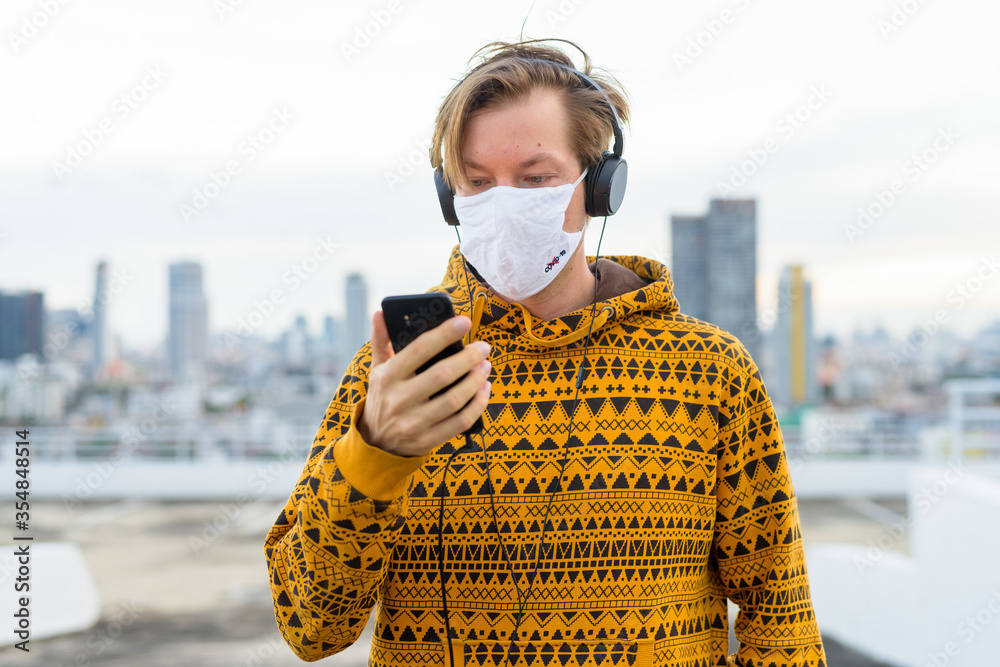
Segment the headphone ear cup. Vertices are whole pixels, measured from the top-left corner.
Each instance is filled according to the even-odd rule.
[[[442,168],[438,167],[434,172],[434,179],[440,205],[442,210],[443,216],[448,224],[452,226],[458,226],[460,225],[454,205],[454,193],[449,187],[444,177]]]
[[[595,189],[598,175],[604,164],[605,159],[609,155],[609,151],[604,151],[600,161],[589,169],[584,181],[585,191],[584,201],[586,214],[591,217],[598,217],[594,210]]]
[[[624,197],[627,180],[627,164],[623,158],[616,156],[609,151],[604,151],[602,159],[587,177],[588,189],[586,199],[586,213],[592,217],[601,217],[613,215],[618,210]],[[592,174],[593,180],[589,179]]]

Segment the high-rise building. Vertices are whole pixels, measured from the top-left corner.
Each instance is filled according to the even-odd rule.
[[[760,337],[757,322],[756,276],[756,201],[751,199],[711,199],[708,214],[701,216],[671,215],[672,262],[671,271],[681,313],[715,324],[740,339],[754,358],[758,358]]]
[[[352,358],[357,351],[370,337],[371,327],[367,299],[367,286],[363,276],[358,273],[347,275],[345,297],[346,305],[344,353],[348,360]]]
[[[305,316],[299,315],[295,320],[293,327],[284,336],[284,352],[285,362],[292,367],[305,367],[311,359],[311,341],[309,335],[307,322]]]
[[[344,318],[337,318],[328,314],[324,319],[322,341],[323,354],[327,356],[334,373],[340,375],[346,369],[349,359],[345,358],[346,354],[344,350]],[[352,350],[351,355],[357,350]]]
[[[706,226],[704,216],[673,215],[671,219],[672,251],[672,262],[671,271],[674,282],[674,293],[679,302],[682,312],[697,319],[708,320],[708,255],[705,244]]]
[[[169,346],[171,369],[175,375],[180,376],[192,371],[196,372],[207,358],[208,334],[207,302],[204,295],[202,266],[194,262],[180,262],[169,265]]]
[[[15,359],[24,354],[43,355],[44,319],[44,293],[33,291],[9,292],[0,291],[0,359]]]
[[[323,318],[322,348],[326,354],[333,354],[335,345],[338,339],[337,322],[333,316],[328,314]]]
[[[777,316],[772,336],[774,367],[767,384],[771,396],[776,404],[791,406],[818,401],[818,387],[816,371],[817,353],[813,330],[812,303],[812,284],[805,279],[802,265],[784,267],[779,278]]]
[[[94,317],[90,328],[93,348],[93,373],[101,374],[108,360],[107,354],[108,348],[107,311],[108,296],[109,294],[107,280],[107,262],[101,261],[97,267],[93,308]]]
[[[81,368],[86,368],[93,363],[93,346],[91,342],[93,319],[86,316],[76,309],[47,310],[45,327],[46,340],[43,352],[48,363],[56,359],[69,361]]]

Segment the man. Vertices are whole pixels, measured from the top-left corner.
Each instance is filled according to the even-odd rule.
[[[372,340],[358,351],[326,413],[299,482],[266,540],[277,623],[285,639],[303,660],[318,660],[355,642],[373,609],[376,615],[369,665],[605,665],[700,667],[733,665],[818,666],[827,664],[812,609],[797,512],[778,424],[755,364],[739,341],[722,329],[680,314],[667,267],[639,256],[614,256],[589,263],[581,242],[590,207],[587,174],[600,169],[618,119],[629,119],[625,97],[612,80],[589,86],[589,57],[581,77],[563,51],[531,42],[487,46],[479,64],[444,98],[436,123],[431,162],[452,193],[463,237],[437,290],[450,293],[460,316],[423,334],[394,356],[381,312],[374,314]],[[413,371],[446,345],[464,337],[473,343],[417,376]],[[728,656],[727,597],[741,607],[735,627],[741,646]],[[486,425],[480,437],[461,436],[481,414]],[[527,260],[552,256],[541,269]]]

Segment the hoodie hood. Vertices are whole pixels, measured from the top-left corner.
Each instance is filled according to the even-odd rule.
[[[593,309],[592,341],[596,344],[600,336],[634,313],[645,311],[678,312],[678,302],[674,296],[672,279],[666,266],[657,261],[639,256],[625,255],[602,256],[602,260],[609,260],[632,271],[647,284],[643,287],[581,308],[553,320],[545,321],[532,316],[525,306],[508,302],[494,292],[478,278],[461,253],[459,244],[452,249],[445,275],[441,283],[427,291],[443,291],[451,296],[456,313],[471,316],[472,328],[465,342],[484,340],[492,345],[500,344],[510,352],[543,353],[556,349],[581,345],[591,327],[591,313]],[[595,258],[588,255],[586,263],[591,264]]]

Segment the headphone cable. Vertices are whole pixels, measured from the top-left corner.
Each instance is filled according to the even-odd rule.
[[[556,493],[562,490],[562,479],[569,456],[569,444],[572,438],[572,428],[578,403],[578,399],[586,366],[587,354],[592,331],[597,300],[598,282],[595,275],[594,297],[592,302],[590,322],[583,352],[583,358],[577,373],[575,387],[574,402],[567,433],[567,438],[564,448],[564,456],[556,482],[556,487],[550,495],[542,525],[542,530],[534,570],[529,581],[529,588],[519,608],[518,615],[505,658],[504,667],[508,667],[511,650],[517,639],[517,633],[538,572],[543,550],[549,512]],[[605,215],[603,222],[595,259],[595,272],[597,272],[601,245],[607,218]]]
[[[500,534],[495,505],[490,467],[484,436],[480,433],[480,443],[484,457],[494,525],[500,548],[512,577],[518,601],[518,613],[510,643],[505,653],[504,667],[508,667],[511,650],[516,642],[518,630],[539,569],[549,514],[556,493],[562,490],[562,480],[569,457],[569,444],[572,438],[572,429],[587,361],[587,353],[592,332],[598,292],[598,281],[595,275],[594,294],[588,331],[583,350],[583,357],[576,375],[574,401],[564,447],[564,455],[556,482],[556,487],[550,495],[543,521],[538,550],[536,554],[535,566],[529,581],[528,591],[523,597],[517,582],[517,577]],[[448,617],[444,562],[443,537],[443,521],[444,499],[447,492],[446,479],[451,460],[461,448],[457,448],[451,455],[446,463],[443,479],[439,513],[438,538],[439,552],[439,568],[442,592],[442,607],[451,667],[455,667],[450,624]],[[604,216],[595,258],[595,274],[599,271],[600,250],[608,216]],[[473,298],[464,255],[462,261],[467,289],[469,307],[471,314]],[[472,445],[471,434],[466,434],[466,445]],[[461,245],[461,239],[457,225],[455,231]],[[470,330],[470,343],[475,339]]]

